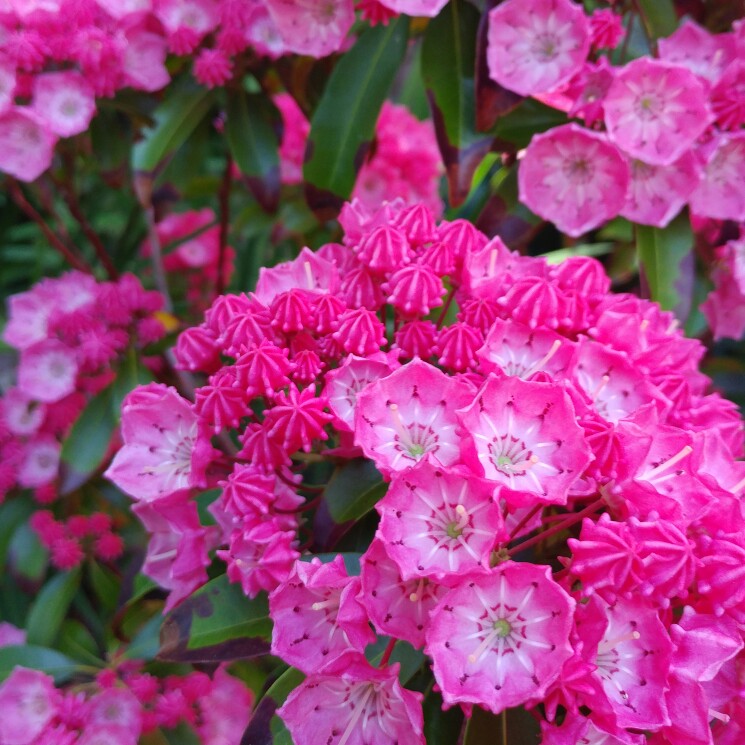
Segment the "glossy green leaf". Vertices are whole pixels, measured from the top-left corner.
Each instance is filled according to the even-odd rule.
[[[97,394],[89,401],[62,445],[61,459],[75,475],[64,479],[71,487],[94,472],[100,465],[106,455],[112,435],[117,424],[117,420],[114,414],[112,400],[112,387],[108,386]]]
[[[160,636],[163,619],[159,612],[157,613],[142,625],[126,649],[124,656],[129,659],[146,660],[152,660],[158,655],[160,648]]]
[[[235,90],[229,89],[227,100],[227,117],[225,125],[225,132],[232,157],[240,170],[250,190],[261,204],[270,211],[275,210],[278,204],[281,183],[278,150],[279,145],[272,121],[278,119],[279,113],[267,98],[260,94],[248,94],[241,89]]]
[[[304,176],[306,183],[306,196],[311,207],[320,215],[331,217],[335,215],[352,192],[357,174],[364,161],[372,141],[379,112],[406,50],[408,35],[408,18],[402,16],[386,25],[378,25],[363,32],[355,44],[337,63],[311,120],[311,129],[307,143]]]
[[[324,495],[331,516],[335,522],[339,524],[358,519],[370,511],[386,492],[388,486],[383,480],[381,475],[372,462],[366,459],[359,458],[347,462],[338,468],[325,490]]]
[[[474,707],[473,714],[466,724],[463,745],[520,745],[536,745],[540,740],[540,727],[536,719],[522,707],[516,707],[505,710],[498,715],[493,714],[479,707]]]
[[[79,663],[58,651],[37,645],[27,644],[0,647],[0,682],[4,681],[12,672],[14,667],[19,666],[40,670],[53,676],[57,683],[63,682],[71,677],[80,667]]]
[[[117,576],[109,569],[103,566],[95,560],[91,560],[87,566],[87,576],[94,591],[98,602],[99,607],[107,612],[111,612],[116,608],[120,589],[120,582]]]
[[[226,575],[222,575],[199,589],[165,617],[161,631],[161,648],[159,654],[160,659],[192,661],[206,657],[213,660],[224,659],[231,653],[234,658],[260,655],[268,652],[267,640],[271,632],[271,622],[268,616],[268,603],[264,594],[250,600],[243,594],[240,585],[230,583]]]
[[[665,228],[658,228],[640,225],[636,226],[637,249],[643,278],[652,300],[659,302],[663,309],[673,310],[685,299],[679,289],[682,285],[684,260],[692,253],[694,240],[687,215],[683,212]]]
[[[673,33],[678,28],[678,21],[673,0],[638,0],[638,6],[643,24],[651,37],[655,39],[667,36]]]
[[[19,524],[14,532],[9,547],[8,556],[11,569],[15,574],[35,585],[41,585],[47,570],[49,557],[47,549],[43,547],[36,533],[27,522]]]
[[[207,114],[212,104],[214,96],[211,90],[189,83],[181,85],[174,85],[166,98],[155,111],[153,126],[144,130],[142,139],[134,145],[132,156],[132,166],[135,171],[152,174],[185,141]]]
[[[25,522],[34,510],[34,506],[30,500],[20,499],[12,499],[0,505],[0,577],[4,572],[9,553],[9,547],[14,534],[18,527]]]
[[[80,582],[80,572],[78,568],[67,572],[57,574],[44,585],[31,608],[26,624],[27,638],[28,643],[41,646],[49,646],[54,643],[74,597],[78,590]]]
[[[453,206],[461,204],[469,193],[473,174],[481,161],[491,147],[494,136],[477,133],[475,121],[476,111],[474,84],[476,56],[476,39],[480,16],[474,6],[464,0],[453,0],[427,25],[422,50],[422,68],[440,150],[447,173],[450,201]]]
[[[86,627],[79,620],[67,618],[63,623],[55,647],[61,652],[76,660],[86,664],[102,667],[104,663],[101,659],[100,653],[95,640]]]
[[[464,717],[459,707],[453,707],[444,711],[442,707],[442,697],[438,692],[430,691],[425,697],[423,702],[424,728],[425,740],[428,745],[452,745],[457,742],[463,727]]]
[[[541,133],[560,125],[566,123],[566,114],[543,104],[529,97],[511,112],[500,119],[493,131],[497,137],[510,143],[517,149],[527,147],[534,135]]]

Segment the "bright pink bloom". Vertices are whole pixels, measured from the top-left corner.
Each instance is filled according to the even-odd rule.
[[[560,230],[576,237],[617,215],[623,206],[629,179],[628,167],[620,153],[604,136],[573,124],[568,124],[550,130],[533,138],[520,165],[518,176],[521,201],[537,214],[555,223]]]
[[[625,36],[626,32],[624,28],[622,16],[616,13],[610,8],[604,9],[596,9],[589,18],[591,38],[591,44],[594,50],[605,49],[615,49]]]
[[[573,654],[569,639],[575,603],[551,577],[550,568],[524,563],[507,562],[486,573],[466,577],[458,587],[445,595],[432,614],[426,650],[433,659],[433,671],[446,703],[475,703],[495,713],[542,697],[551,684],[561,673],[562,664]]]
[[[274,96],[273,100],[282,115],[283,127],[283,134],[279,152],[280,158],[281,179],[283,184],[298,184],[302,182],[302,171],[306,141],[310,130],[310,123],[292,96],[288,93],[281,93]]]
[[[339,319],[337,330],[333,332],[332,337],[346,352],[360,356],[370,356],[380,351],[381,347],[386,345],[385,326],[372,311],[365,308],[345,310]]]
[[[690,207],[692,212],[698,215],[724,220],[729,219],[739,221],[745,220],[745,133],[738,132],[730,134],[722,134],[708,143],[703,153],[706,157],[703,175],[701,181],[690,197]]]
[[[0,171],[27,182],[33,181],[51,166],[54,148],[58,137],[28,109],[15,107],[0,114]]]
[[[137,738],[142,726],[142,707],[140,703],[130,691],[125,688],[110,688],[95,695],[88,700],[86,706],[86,725],[98,725],[103,727],[120,726]]]
[[[383,225],[368,233],[362,240],[356,252],[359,260],[375,274],[386,275],[399,269],[413,260],[414,254],[404,231],[388,225]]]
[[[415,262],[394,272],[384,287],[388,294],[387,301],[402,317],[407,318],[425,316],[434,308],[443,305],[442,296],[446,293],[442,281],[432,269],[424,263]]]
[[[588,20],[581,6],[569,0],[508,0],[490,11],[487,55],[490,77],[505,88],[527,96],[548,91],[567,81],[585,61],[590,47],[590,37]]]
[[[630,177],[629,188],[621,215],[634,222],[664,228],[682,208],[698,184],[701,177],[701,165],[691,152],[686,152],[679,159],[667,166],[654,166],[635,159],[630,162]]]
[[[738,339],[745,333],[745,240],[730,241],[718,250],[717,260],[711,275],[716,287],[700,307],[707,319],[716,339],[727,337]]]
[[[155,15],[161,22],[169,35],[174,35],[183,30],[188,30],[195,35],[197,42],[206,34],[215,29],[219,23],[218,6],[208,0],[158,0],[155,9]]]
[[[295,53],[317,57],[324,57],[340,49],[354,21],[354,9],[352,0],[309,0],[305,3],[298,0],[267,0],[266,5],[288,50]]]
[[[150,502],[198,484],[199,480],[191,462],[199,454],[198,442],[198,419],[191,405],[172,388],[152,383],[146,390],[151,394],[149,403],[139,403],[128,396],[122,406],[122,436],[124,444],[105,473],[106,477],[135,499]]]
[[[59,708],[59,696],[51,677],[41,672],[20,667],[16,667],[0,686],[0,709],[2,713],[0,720],[0,741],[5,745],[30,745],[35,739],[54,718]]]
[[[290,384],[289,374],[295,366],[288,360],[289,352],[287,348],[279,347],[268,341],[262,341],[259,345],[251,348],[237,358],[235,366],[236,372],[235,376],[237,384],[245,391],[245,395],[249,399],[259,396],[271,399],[281,390]]]
[[[75,741],[75,745],[136,745],[139,736],[136,732],[125,725],[111,724],[106,724],[102,725],[94,725],[87,727],[81,735],[79,740]],[[54,745],[58,745],[55,741]]]
[[[279,393],[276,398],[273,407],[266,412],[264,423],[267,429],[269,437],[280,443],[289,454],[301,448],[306,452],[311,451],[313,439],[325,440],[329,438],[323,427],[334,417],[324,410],[327,404],[325,398],[315,396],[315,386],[311,386],[299,391],[295,385],[291,385],[287,394]]]
[[[644,57],[630,62],[617,73],[604,101],[605,123],[612,141],[632,157],[654,165],[669,165],[680,158],[706,129],[711,119],[705,88],[696,76],[684,68]]]
[[[276,295],[290,289],[302,289],[323,294],[337,292],[339,285],[339,272],[334,264],[308,249],[304,248],[295,260],[282,263],[270,269],[262,267],[259,271],[259,278],[256,286],[255,297],[260,303],[269,306]]]
[[[528,499],[565,505],[569,491],[592,459],[580,427],[576,424],[574,409],[563,387],[550,383],[527,382],[515,377],[500,379],[491,374],[477,394],[472,404],[458,412],[459,419],[468,436],[462,443],[464,461],[476,472],[508,488],[503,494],[509,503],[520,505]]]
[[[231,675],[221,665],[215,673],[209,691],[198,699],[198,706],[201,714],[198,729],[203,745],[233,745],[239,742],[250,719],[254,695],[251,690],[239,679]]]
[[[5,391],[0,402],[0,419],[10,432],[17,435],[31,435],[37,432],[45,418],[46,410],[45,405],[37,402],[27,396],[17,388],[13,387]]]
[[[440,580],[450,575],[464,574],[474,569],[488,568],[492,551],[498,542],[507,538],[493,483],[474,477],[469,471],[438,467],[423,462],[408,470],[396,474],[386,495],[376,506],[381,518],[377,535],[383,541],[388,553],[398,566],[405,581],[417,577],[427,577]]]
[[[380,669],[372,668],[361,655],[349,653],[326,673],[311,676],[292,692],[277,713],[284,721],[296,745],[316,745],[320,742],[332,742],[339,736],[338,745],[364,745],[369,742],[378,745],[425,745],[421,704],[422,695],[402,688],[398,679],[398,664]]]
[[[20,362],[18,372],[18,389],[29,398],[48,403],[59,401],[74,391],[78,373],[78,366],[74,350],[54,339],[39,342],[24,350]]]
[[[418,357],[425,360],[434,353],[438,331],[434,323],[430,321],[420,320],[413,320],[401,325],[394,335],[396,348],[399,348],[404,358],[411,359]]]
[[[379,0],[382,5],[398,14],[404,14],[416,17],[436,17],[448,0]]]
[[[223,428],[234,428],[238,426],[242,419],[250,414],[248,403],[249,399],[245,390],[236,384],[235,368],[225,368],[210,378],[209,384],[195,390],[195,396],[194,409],[204,422],[214,428],[215,433],[220,433]]]
[[[477,367],[477,351],[483,346],[484,338],[481,331],[465,323],[458,322],[444,328],[440,333],[434,352],[438,357],[438,364],[447,370],[455,372],[462,372]]]
[[[44,73],[35,77],[34,82],[32,109],[50,130],[61,137],[68,137],[86,131],[96,110],[93,91],[83,77],[76,71]]]
[[[712,34],[687,17],[673,34],[658,41],[659,57],[664,61],[687,68],[708,82],[715,83],[721,76],[725,69],[737,57],[737,47],[735,35],[731,33],[721,34]]]
[[[425,630],[429,622],[429,615],[448,588],[436,583],[427,578],[417,577],[407,581],[402,579],[398,566],[389,556],[382,541],[374,539],[361,559],[362,601],[376,629],[381,633],[408,641],[417,649],[425,644]]]
[[[357,597],[361,590],[359,577],[348,577],[341,555],[323,565],[317,557],[310,562],[297,561],[291,574],[270,596],[270,615],[274,623],[272,637],[272,653],[308,674],[317,673],[336,660],[346,651],[352,649],[362,652],[366,645],[375,641],[375,636],[369,627],[367,613]]]
[[[215,333],[207,326],[203,324],[186,329],[179,334],[174,353],[181,369],[209,373],[213,373],[221,366],[220,351]]]
[[[447,466],[457,463],[460,459],[459,438],[456,433],[455,409],[465,405],[471,399],[468,387],[425,362],[414,360],[383,379],[372,383],[359,393],[355,427],[356,442],[385,475],[407,468],[422,460]]]
[[[226,53],[219,49],[209,49],[203,48],[199,53],[194,63],[193,72],[195,79],[207,87],[212,88],[223,85],[230,80],[233,74],[233,66],[232,62]]]

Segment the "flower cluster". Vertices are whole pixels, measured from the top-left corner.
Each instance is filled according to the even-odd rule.
[[[135,507],[153,536],[147,557],[174,604],[205,579],[209,546],[216,546],[229,575],[250,597],[267,590],[273,625],[272,652],[308,676],[279,710],[297,745],[336,741],[423,742],[421,694],[403,689],[388,656],[398,643],[423,648],[445,705],[501,711],[519,705],[531,708],[542,723],[545,743],[608,742],[628,745],[648,738],[656,744],[736,742],[745,724],[741,677],[745,600],[744,583],[742,424],[733,404],[708,391],[710,381],[696,369],[704,347],[683,337],[671,313],[629,294],[609,294],[609,278],[596,260],[576,256],[557,265],[511,252],[498,237],[490,240],[465,220],[437,222],[428,206],[390,203],[373,212],[356,200],[342,209],[343,243],[302,251],[296,260],[262,271],[254,294],[219,296],[201,324],[180,334],[175,355],[184,369],[208,376],[190,403],[170,387],[152,385],[130,393],[122,412],[123,445],[107,475],[139,502]],[[302,483],[309,461],[344,462],[371,460],[388,486],[376,507],[380,522],[355,575],[340,558],[324,562],[312,554],[332,552],[335,539],[311,534],[325,508],[323,487]],[[216,524],[203,526],[192,494],[217,485],[220,493],[208,508]],[[391,640],[378,668],[363,656],[378,635]]]
[[[701,307],[713,332],[716,339],[727,337],[738,339],[745,333],[745,242],[741,239],[730,241],[717,249],[716,263],[712,272],[712,277],[715,287]]]
[[[745,99],[743,95],[743,25],[728,33],[712,34],[688,20],[675,33],[659,42],[659,59],[643,57],[616,67],[598,51],[615,46],[623,35],[619,17],[604,9],[587,18],[580,4],[567,0],[507,0],[489,13],[489,45],[487,54],[491,79],[510,90],[545,102],[585,122],[562,125],[533,138],[522,159],[519,175],[521,200],[532,210],[571,236],[581,235],[619,214],[634,222],[663,228],[687,204],[695,215],[741,221],[745,219],[745,184],[741,176],[745,162],[745,136],[739,131],[745,122]]]
[[[42,672],[17,666],[0,686],[0,705],[3,715],[0,721],[0,745],[137,745],[140,737],[158,728],[173,729],[183,725],[204,745],[237,745],[248,721],[252,695],[242,682],[219,667],[212,677],[198,671],[184,676],[173,675],[160,679],[142,671],[140,662],[130,660],[117,671],[105,670],[84,692],[56,687],[52,677]]]
[[[115,282],[98,282],[90,276],[77,272],[71,272],[59,278],[42,280],[30,290],[9,298],[9,319],[2,338],[19,354],[16,385],[6,388],[0,400],[0,499],[15,487],[33,489],[38,502],[47,503],[55,501],[62,443],[89,399],[112,383],[118,361],[134,346],[142,347],[161,338],[165,328],[155,315],[163,301],[158,293],[146,291],[134,276],[126,275]],[[110,521],[103,515],[80,516],[64,525],[40,516],[38,526],[57,566],[68,569],[82,558],[81,538],[92,538],[94,554],[106,559],[116,558],[121,551],[121,540],[112,533]]]

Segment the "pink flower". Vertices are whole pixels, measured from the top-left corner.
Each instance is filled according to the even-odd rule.
[[[661,60],[684,67],[710,83],[715,83],[721,76],[725,68],[737,57],[737,45],[735,35],[731,33],[721,34],[713,34],[687,17],[672,35],[658,40],[659,55]]]
[[[398,14],[404,14],[416,17],[436,17],[448,0],[380,0],[380,4]]]
[[[78,365],[74,350],[53,338],[38,343],[23,350],[18,371],[18,389],[29,398],[48,403],[59,401],[74,392],[78,374]]]
[[[276,296],[282,292],[295,288],[323,294],[337,292],[339,285],[339,272],[334,264],[305,247],[293,261],[284,262],[269,269],[262,267],[259,271],[259,278],[256,286],[255,297],[259,302],[268,307]]]
[[[165,65],[167,50],[167,46],[163,37],[140,28],[134,28],[126,32],[127,44],[122,63],[122,73],[125,81],[132,88],[151,92],[160,90],[170,82],[170,75]],[[121,0],[113,0],[113,4],[119,4]]]
[[[617,73],[604,101],[605,122],[611,140],[629,155],[652,165],[669,165],[680,158],[706,129],[711,119],[705,88],[695,75],[682,67],[646,58],[640,58],[629,63]]]
[[[378,745],[425,745],[421,704],[422,694],[402,689],[398,679],[398,665],[378,669],[372,668],[361,655],[350,653],[328,671],[311,676],[292,692],[277,713],[284,721],[296,745],[315,745],[336,740],[339,744],[360,745],[371,743]]]
[[[0,686],[0,709],[2,713],[0,720],[0,741],[5,745],[30,745],[35,739],[54,718],[59,708],[59,695],[55,688],[52,677],[41,672],[20,667],[16,667]]]
[[[21,645],[25,644],[26,636],[26,632],[7,622],[0,622],[0,647],[6,646]]]
[[[676,161],[666,166],[656,166],[645,163],[640,160],[632,160],[630,164],[630,182],[625,204],[620,214],[633,222],[664,228],[679,212],[695,189],[701,177],[701,165],[691,152],[686,152]]]
[[[60,460],[61,445],[54,437],[48,434],[40,434],[26,441],[23,446],[23,458],[18,468],[17,480],[20,485],[28,488],[42,486],[51,482],[56,479]]]
[[[691,211],[698,215],[724,220],[729,219],[739,221],[745,220],[745,132],[737,132],[718,135],[702,150],[706,160],[702,179],[691,195],[690,202]]]
[[[96,110],[93,91],[85,80],[79,73],[73,71],[44,73],[35,77],[34,83],[32,109],[52,132],[62,137],[68,137],[86,131]]]
[[[712,278],[715,284],[715,288],[701,305],[701,309],[707,319],[716,339],[728,337],[738,339],[745,333],[745,240],[729,241],[718,250],[718,260],[712,272]]]
[[[312,445],[312,441],[317,439],[326,440],[328,436],[323,428],[333,417],[325,411],[326,403],[324,398],[315,396],[315,387],[311,386],[300,391],[292,384],[287,394],[279,393],[272,408],[267,411],[264,423],[270,438],[281,444],[288,453],[292,453],[302,447],[305,452],[310,452]]]
[[[191,405],[172,388],[156,384],[145,387],[149,401],[141,403],[131,397],[143,389],[137,389],[125,399],[122,408],[122,436],[124,444],[105,473],[106,477],[135,499],[150,502],[198,484],[199,480],[192,464],[194,458],[204,454],[198,447],[198,419]]]
[[[415,577],[427,577],[441,580],[449,576],[463,575],[474,569],[488,568],[492,551],[498,542],[507,538],[493,483],[474,477],[469,471],[450,468],[441,468],[423,462],[408,470],[396,474],[386,495],[376,506],[381,518],[377,535],[383,542],[389,555],[397,564],[405,581]]]
[[[273,100],[282,115],[283,127],[283,134],[279,152],[280,158],[281,179],[283,184],[297,184],[302,182],[302,171],[306,141],[310,130],[310,123],[305,116],[293,97],[288,92],[274,95]]]
[[[456,433],[455,409],[466,404],[471,398],[467,387],[425,362],[415,359],[385,378],[372,383],[359,393],[355,427],[356,441],[384,474],[389,475],[425,460],[445,466],[453,465],[460,460],[459,439]]]
[[[340,49],[354,21],[354,9],[352,0],[267,0],[267,7],[288,50],[295,53],[317,57],[323,57]]]
[[[491,78],[504,87],[526,96],[546,92],[567,81],[584,63],[590,47],[590,37],[588,20],[581,6],[569,0],[508,0],[489,12],[487,61]]]
[[[622,209],[629,180],[628,166],[616,148],[603,136],[573,124],[567,124],[533,137],[520,164],[518,175],[521,201],[537,214],[555,223],[559,229],[575,237],[600,225],[617,214]]]
[[[27,108],[14,107],[0,114],[0,171],[27,182],[33,181],[51,166],[54,148],[58,137]]]
[[[426,650],[433,659],[433,671],[446,703],[475,703],[495,713],[542,697],[549,686],[561,673],[562,664],[573,654],[569,639],[575,603],[551,577],[550,568],[523,563],[507,562],[486,573],[465,577],[459,586],[445,595],[432,614]]]
[[[208,693],[199,699],[198,706],[201,714],[198,731],[204,745],[233,745],[239,742],[249,721],[254,697],[252,691],[239,679],[231,675],[221,665],[214,674],[211,688]]]
[[[508,489],[502,494],[510,504],[523,505],[527,499],[550,503],[565,504],[569,490],[592,459],[580,427],[576,424],[574,408],[563,387],[552,383],[527,382],[515,377],[500,379],[491,374],[477,393],[472,403],[458,412],[458,417],[468,436],[462,443],[464,461],[477,473],[492,481],[503,484]]]

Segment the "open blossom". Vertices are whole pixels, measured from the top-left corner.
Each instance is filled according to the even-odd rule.
[[[704,170],[700,182],[690,197],[690,207],[692,212],[698,215],[724,220],[730,219],[740,221],[745,219],[745,132],[722,133],[702,149],[705,160]]]
[[[30,745],[52,720],[58,711],[59,703],[59,695],[55,688],[51,677],[41,672],[20,667],[16,667],[0,686],[0,709],[2,713],[0,720],[0,741],[5,745]]]
[[[550,130],[533,138],[521,162],[518,175],[521,201],[537,214],[555,223],[560,230],[576,237],[617,215],[623,206],[629,181],[628,167],[619,152],[604,136],[573,124],[567,124]]]
[[[25,108],[11,108],[0,115],[0,171],[27,182],[33,181],[50,166],[57,137],[36,115]]]
[[[508,562],[486,573],[466,577],[458,587],[445,595],[433,613],[427,639],[427,651],[432,657],[434,674],[446,702],[476,703],[496,713],[542,696],[550,684],[560,675],[562,664],[573,654],[569,638],[575,602],[550,578],[550,568],[529,564]]]
[[[584,63],[590,48],[589,24],[581,5],[568,0],[508,0],[490,11],[487,58],[491,78],[504,87],[523,95],[530,95],[546,92],[567,81]]]
[[[50,72],[35,77],[32,109],[50,130],[59,136],[66,137],[81,133],[88,129],[91,120],[95,112],[95,102],[92,89],[81,75],[75,72]]]

